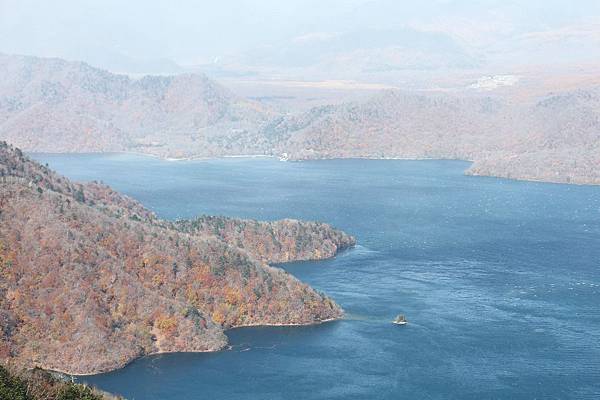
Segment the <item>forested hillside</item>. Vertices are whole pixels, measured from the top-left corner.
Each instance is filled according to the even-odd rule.
[[[271,111],[259,104],[236,96],[228,90],[201,74],[186,74],[171,76],[151,76],[135,79],[101,70],[82,63],[62,60],[0,54],[0,74],[4,77],[0,83],[0,138],[28,151],[77,152],[134,151],[172,157],[183,157],[201,153],[205,155],[238,154],[248,151],[262,151],[266,145],[255,134],[259,126],[271,118]]]
[[[384,92],[366,101],[316,108],[306,113],[279,118],[266,127],[265,135],[271,137],[278,152],[297,160],[325,158],[365,157],[370,158],[434,158],[470,160],[474,163],[468,174],[569,183],[600,184],[600,88],[592,87],[587,89],[553,94],[522,103],[507,100],[497,96],[479,95],[462,96],[442,94],[420,95],[397,91]]]
[[[210,220],[199,230],[197,224],[180,222],[181,228],[171,222],[159,220],[137,202],[98,184],[75,184],[27,158],[20,151],[4,143],[0,145],[0,295],[0,358],[16,360],[24,365],[79,374],[94,373],[117,368],[142,355],[162,352],[185,351],[214,351],[222,348],[228,341],[222,330],[236,326],[270,324],[312,324],[340,317],[343,311],[331,300],[278,268],[270,267],[263,261],[290,261],[309,253],[312,258],[325,258],[354,243],[354,239],[325,225],[293,222],[294,229],[284,229],[290,222],[276,223],[271,231],[275,237],[286,238],[286,245],[265,253],[254,249],[262,240],[255,229],[242,242],[248,251],[238,248],[236,236],[246,228],[239,228],[239,221]],[[302,250],[290,255],[285,246]],[[223,226],[234,228],[235,233],[228,234]],[[323,243],[313,238],[328,238]]]
[[[10,365],[5,366],[0,364],[0,399],[7,400],[117,400],[122,398],[113,396],[93,388],[84,385],[62,380],[48,372],[39,369],[27,370],[22,370],[14,366]]]

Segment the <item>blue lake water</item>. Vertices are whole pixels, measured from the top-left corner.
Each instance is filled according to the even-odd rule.
[[[101,180],[141,201],[164,218],[183,218],[205,213],[272,220],[287,217],[326,221],[356,236],[360,245],[328,261],[284,265],[288,271],[334,298],[348,313],[345,320],[312,327],[246,328],[227,332],[233,349],[209,354],[177,354],[146,357],[112,373],[81,378],[101,388],[134,399],[491,399],[600,399],[600,188],[510,181],[500,179],[462,176],[467,163],[455,161],[340,160],[288,163],[265,159],[236,159],[172,162],[131,155],[37,155],[33,156],[66,175],[77,180]],[[402,328],[389,323],[397,313],[405,313],[410,323]]]

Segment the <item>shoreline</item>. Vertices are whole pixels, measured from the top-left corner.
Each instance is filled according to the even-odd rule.
[[[349,157],[333,157],[288,159],[279,161],[286,162],[323,161],[332,160],[367,160],[414,161],[453,161],[464,162],[474,164],[476,160],[463,158],[423,157],[385,157],[363,156],[351,156]],[[470,167],[463,171],[463,176],[493,178],[519,182],[524,182],[565,185],[584,186],[600,186],[600,182],[568,182],[556,180],[526,177],[507,177],[502,175],[470,173]],[[221,160],[231,158],[249,158],[247,159],[258,158],[276,159],[280,156],[270,155],[226,155],[209,157],[205,157],[169,158],[145,153],[127,152],[128,154],[145,155],[162,160],[169,161],[183,161],[206,160]],[[80,153],[58,153],[61,154],[82,154]]]
[[[253,324],[245,324],[233,326],[224,331],[224,332],[241,328],[260,327],[301,327],[316,326],[327,323],[341,320],[345,317],[343,313],[339,318],[330,318],[305,324],[299,323],[273,323],[263,324],[259,323]]]
[[[79,153],[53,153],[56,154],[125,154],[132,155],[145,156],[160,160],[172,162],[189,161],[200,161],[219,160],[233,158],[246,158],[250,159],[263,158],[276,158],[278,157],[273,155],[257,154],[250,154],[246,155],[242,154],[232,155],[210,156],[200,156],[178,157],[169,157],[148,153],[139,152],[131,151],[126,151],[122,152],[117,152]],[[54,154],[52,153],[45,153],[48,154]]]
[[[228,351],[230,347],[229,342],[226,342],[222,347],[213,350],[181,351],[159,351],[141,355],[130,360],[113,368],[90,373],[73,373],[53,368],[47,368],[42,365],[36,365],[32,368],[39,368],[45,371],[63,376],[65,378],[74,378],[92,376],[106,374],[120,370],[138,360],[148,357],[160,355],[175,354],[185,354],[187,353],[192,354],[215,353],[223,351]],[[344,317],[344,313],[338,318],[330,318],[305,324],[299,323],[266,323],[246,324],[233,326],[224,330],[224,334],[231,330],[255,327],[301,327],[316,326],[331,322],[342,320]]]
[[[25,154],[36,155],[64,156],[73,155],[130,155],[146,157],[159,160],[171,162],[190,161],[203,161],[233,159],[262,159],[279,159],[281,156],[264,154],[241,154],[229,155],[207,156],[169,157],[148,153],[132,151],[110,151],[72,152],[68,151],[62,152],[26,151]],[[279,160],[282,162],[295,162],[316,161],[339,160],[387,160],[410,161],[456,161],[473,163],[474,160],[455,158],[427,157],[381,157],[359,156],[351,156],[349,157],[332,157],[310,158],[292,158],[285,160]]]
[[[262,158],[267,159],[276,159],[280,156],[263,154],[205,156],[194,156],[178,158],[167,157],[149,153],[130,151],[116,151],[106,152],[102,151],[92,152],[37,152],[27,151],[26,154],[55,155],[133,155],[147,157],[168,162],[191,161],[204,161],[234,159],[258,159]],[[413,161],[454,161],[467,162],[473,164],[476,160],[457,158],[429,157],[385,157],[363,156],[351,156],[349,157],[331,157],[290,159],[279,161],[286,162],[321,161],[332,160],[368,160]],[[547,179],[528,177],[507,177],[502,175],[470,173],[470,167],[464,170],[463,175],[471,177],[484,177],[502,179],[519,182],[525,182],[581,186],[600,186],[600,182],[569,182],[558,180]]]
[[[565,182],[561,181],[545,180],[538,178],[525,177],[519,178],[513,178],[500,175],[488,175],[475,173],[471,173],[467,168],[464,173],[465,176],[472,177],[477,177],[490,178],[501,179],[509,181],[519,182],[534,183],[542,184],[563,185],[579,187],[595,187],[600,186],[600,182],[591,182],[587,183],[577,182]]]

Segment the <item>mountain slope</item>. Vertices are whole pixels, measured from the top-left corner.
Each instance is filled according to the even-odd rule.
[[[531,104],[509,102],[502,98],[478,95],[458,96],[429,94],[423,95],[393,91],[384,92],[364,102],[321,107],[300,115],[278,118],[265,127],[265,135],[273,140],[277,152],[286,153],[293,159],[364,157],[375,158],[442,158],[471,160],[475,162],[468,173],[474,174],[569,183],[600,184],[600,88],[593,87],[588,89],[549,95]]]
[[[0,357],[16,360],[26,365],[78,374],[95,373],[117,368],[144,354],[179,351],[215,351],[227,344],[223,329],[236,326],[272,324],[310,324],[340,317],[343,312],[336,304],[280,269],[270,267],[252,258],[251,253],[231,245],[224,232],[221,238],[201,232],[185,232],[143,210],[137,202],[104,188],[101,195],[96,194],[97,185],[75,185],[25,157],[21,152],[5,144],[0,144]],[[355,240],[329,227],[309,224],[302,232],[334,238],[336,249],[351,245]],[[331,244],[325,244],[321,255],[330,256]],[[289,241],[305,241],[303,234],[298,234]]]
[[[186,74],[171,76],[148,76],[135,80],[91,67],[87,64],[54,59],[0,55],[0,72],[4,78],[0,84],[0,137],[28,151],[64,152],[137,151],[174,157],[202,154],[211,155],[215,150],[234,153],[260,145],[252,133],[270,117],[271,112],[259,104],[239,98],[224,88],[202,75]],[[227,135],[227,143],[223,143],[223,135]]]
[[[10,365],[5,366],[0,364],[0,398],[8,400],[111,400],[123,399],[120,397],[116,397],[94,388],[88,386],[67,381],[60,378],[51,373],[39,369],[27,370],[21,370]]]

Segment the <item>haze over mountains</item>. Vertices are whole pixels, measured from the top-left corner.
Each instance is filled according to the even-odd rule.
[[[212,141],[218,141],[221,136],[239,135],[247,130],[255,129],[270,118],[270,112],[259,104],[242,99],[202,75],[190,74],[171,76],[147,76],[138,80],[96,69],[84,63],[68,62],[62,60],[0,55],[0,70],[5,78],[0,85],[0,130],[3,138],[23,149],[62,152],[137,151],[177,156],[179,151],[187,148],[202,147],[205,154],[211,154]],[[238,145],[252,150],[253,142],[243,142]],[[243,152],[240,147],[231,151]],[[197,139],[202,143],[193,145]]]
[[[261,221],[202,215],[189,220],[162,220],[145,206],[99,182],[75,183],[28,157],[30,152],[71,153],[132,152],[174,161],[196,158],[268,156],[291,162],[337,158],[470,160],[468,175],[575,184],[600,184],[600,0],[425,0],[417,2],[390,0],[224,0],[216,2],[120,0],[0,0],[0,399],[6,397],[8,380],[20,391],[29,379],[58,393],[67,388],[86,391],[83,387],[55,382],[39,372],[21,373],[19,369],[36,367],[72,374],[93,374],[117,369],[142,356],[161,353],[216,351],[227,347],[226,329],[248,326],[316,324],[341,318],[345,312],[333,300],[273,264],[326,259],[356,244],[355,238],[325,223],[293,220]],[[578,240],[594,231],[588,215],[562,214],[538,215],[532,206],[509,214],[500,191],[519,186],[526,200],[533,185],[508,185],[467,178],[471,187],[501,184],[495,197],[505,205],[481,209],[479,195],[457,199],[466,207],[453,217],[472,233],[488,227],[491,220],[513,228],[525,213],[553,228],[531,242],[531,230],[500,230],[476,243],[469,239],[463,264],[453,262],[457,253],[455,230],[428,229],[439,220],[435,213],[413,220],[416,230],[396,236],[396,225],[384,229],[374,213],[372,189],[356,208],[345,199],[333,204],[316,197],[314,205],[344,211],[333,218],[369,220],[374,227],[362,231],[371,240],[381,240],[385,249],[349,262],[384,268],[383,286],[374,275],[348,308],[372,297],[379,304],[348,328],[340,344],[365,342],[364,354],[377,356],[353,378],[338,380],[341,385],[364,378],[364,393],[371,393],[386,379],[399,388],[396,376],[381,374],[381,355],[395,357],[387,333],[381,336],[382,352],[363,323],[382,326],[384,293],[394,293],[393,312],[410,312],[416,328],[428,327],[417,305],[395,303],[406,279],[406,256],[417,252],[432,259],[417,266],[431,278],[429,268],[468,271],[512,272],[524,259],[532,268],[530,290],[543,269],[560,281],[559,262],[547,253],[547,245],[562,231]],[[538,394],[541,380],[533,376],[520,380],[520,369],[486,372],[484,381],[464,382],[482,361],[476,356],[457,369],[451,361],[448,370],[466,393],[479,393],[495,377],[503,390],[528,379]],[[385,177],[379,168],[363,176],[355,168],[335,172],[349,181],[331,180],[316,171],[295,178],[329,188],[339,183],[353,196],[369,183],[409,170],[395,169]],[[564,340],[565,360],[539,358],[546,348],[515,349],[526,367],[550,360],[555,369],[565,364],[578,374],[570,342]],[[246,194],[234,197],[246,206],[273,198],[279,199],[266,215],[289,200],[301,211],[290,192],[288,169],[284,169],[286,184],[251,201]],[[516,309],[517,328],[539,336],[551,331],[532,324],[555,326],[559,318],[532,321],[529,308]],[[499,271],[494,251],[526,246],[536,250]],[[587,188],[549,210],[588,209]],[[480,354],[511,355],[488,340],[492,328],[484,318]],[[444,299],[433,289],[434,298],[424,297],[427,312],[442,301],[469,306],[458,311],[475,315],[463,296]],[[274,380],[268,375],[267,394],[292,372],[304,386],[312,375],[291,370]],[[394,210],[404,194],[382,189],[383,208]],[[434,348],[432,358],[419,357],[411,385],[424,386],[418,362],[440,361]],[[540,193],[580,192],[573,188],[544,186]],[[462,281],[477,293],[490,293],[483,283]],[[460,334],[458,319],[443,312],[442,319]],[[328,394],[335,376],[326,374],[318,377]],[[216,169],[210,184],[222,185],[224,169]],[[431,203],[444,213],[458,203]],[[561,392],[588,379],[577,375]],[[576,265],[569,265],[578,280],[586,279]],[[171,202],[175,193],[170,188],[159,191]],[[257,193],[255,183],[234,183]],[[399,207],[399,220],[415,212]],[[258,178],[276,188],[260,168]],[[578,227],[562,230],[568,217]],[[51,400],[49,393],[23,395]],[[244,162],[237,176],[250,176]],[[445,183],[431,192],[448,193]],[[422,207],[422,198],[412,196],[412,203]],[[513,303],[532,300],[517,294]],[[323,163],[345,169],[349,163]],[[515,290],[497,296],[512,299]],[[328,359],[323,352],[310,360]],[[592,332],[593,324],[576,330]],[[410,163],[423,171],[425,163]]]
[[[100,152],[131,151],[168,158],[209,157],[233,155],[283,155],[294,160],[343,157],[396,158],[455,158],[473,160],[474,164],[468,173],[526,179],[573,183],[600,183],[600,87],[594,84],[553,93],[520,95],[523,90],[491,92],[484,90],[467,90],[453,93],[383,90],[364,100],[317,107],[304,112],[281,113],[260,102],[242,98],[203,75],[147,76],[135,79],[97,69],[86,64],[53,59],[3,55],[0,59],[0,72],[5,78],[0,85],[0,138],[28,151],[47,152]]]
[[[600,87],[594,87],[587,90],[578,90],[543,96],[530,102],[512,103],[506,99],[482,95],[469,96],[421,95],[392,91],[382,93],[365,102],[318,108],[299,116],[282,119],[266,130],[277,134],[280,151],[286,151],[293,159],[362,157],[375,158],[444,158],[474,160],[468,173],[522,179],[575,183],[600,183]]]
[[[559,182],[598,183],[598,96],[600,84],[600,3],[591,0],[503,1],[432,0],[411,4],[389,0],[333,0],[325,5],[313,0],[251,2],[243,0],[205,4],[200,11],[193,1],[184,1],[175,9],[166,2],[80,2],[59,7],[12,0],[0,3],[0,49],[9,54],[30,54],[62,57],[49,59],[26,56],[0,55],[0,137],[28,151],[69,152],[133,151],[167,158],[212,157],[231,155],[285,155],[293,159],[341,157],[461,158],[475,161],[468,173]],[[139,16],[133,25],[128,15]]]
[[[600,185],[600,1],[594,0],[431,0],[412,2],[393,0],[223,0],[218,2],[85,0],[0,0],[0,390],[19,368],[37,367],[73,374],[93,374],[117,369],[141,356],[160,353],[217,351],[227,346],[226,329],[246,326],[315,324],[342,318],[344,311],[334,301],[273,264],[329,258],[356,244],[355,238],[324,223],[292,220],[260,221],[202,215],[190,220],[162,220],[145,206],[99,182],[75,183],[29,158],[28,152],[85,153],[132,152],[174,161],[196,158],[268,156],[291,162],[338,158],[401,159],[459,159],[472,161],[465,174],[560,183]],[[467,262],[481,270],[506,235],[526,245],[532,231],[506,232],[488,238],[484,250]],[[423,226],[437,218],[416,221],[413,242],[429,243],[418,251],[456,247],[444,239],[422,237]],[[555,214],[549,236],[553,237],[566,217],[586,228],[572,237],[589,234],[589,221],[569,214]],[[469,231],[490,225],[487,206],[485,220],[477,221],[471,205],[459,218]],[[341,218],[371,219],[378,231],[391,235],[371,213],[354,213],[361,206],[345,210]],[[383,264],[403,269],[406,245]],[[312,174],[304,181],[332,186],[325,175]],[[384,273],[383,280],[401,279],[389,287],[401,287],[405,275]],[[370,390],[386,377],[378,373],[365,380]],[[511,227],[519,214],[498,214]],[[35,372],[23,376],[51,386]],[[340,174],[366,184],[345,168]],[[381,191],[395,201],[401,197],[392,191]],[[506,373],[497,380],[504,387],[509,385]],[[388,291],[374,281],[374,291]],[[288,185],[280,188],[287,202]],[[467,178],[473,187],[483,181]],[[521,319],[532,322],[526,309]],[[513,241],[500,248],[516,248]],[[426,307],[440,303],[440,295]],[[268,181],[263,168],[259,178]],[[341,200],[333,209],[346,207]],[[361,190],[345,185],[354,194]]]
[[[482,0],[431,0],[410,3],[391,0],[332,0],[325,4],[315,0],[263,1],[229,0],[197,6],[197,1],[183,0],[175,8],[167,1],[132,1],[125,3],[113,0],[103,2],[58,0],[48,4],[30,0],[6,0],[0,3],[0,52],[59,57],[76,61],[82,60],[112,72],[168,74],[195,67],[220,73],[316,79],[391,79],[389,72],[444,71],[477,67],[507,73],[513,68],[528,65],[552,65],[600,62],[597,50],[600,37],[600,5],[594,0],[569,1],[565,0]]]

